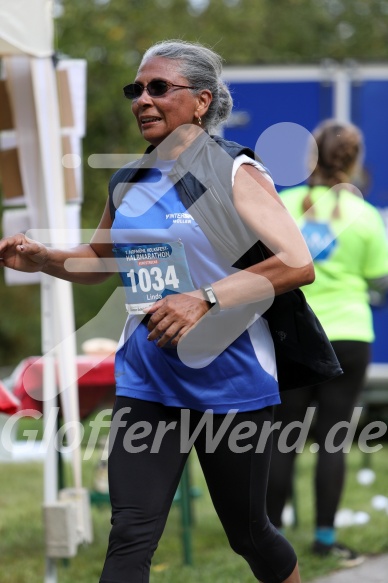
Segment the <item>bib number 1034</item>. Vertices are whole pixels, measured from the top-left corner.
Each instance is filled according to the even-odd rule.
[[[159,267],[145,268],[141,268],[137,270],[131,269],[127,273],[127,277],[132,290],[135,294],[139,289],[143,292],[148,292],[152,290],[157,291],[162,291],[167,287],[171,287],[175,289],[179,288],[179,280],[176,274],[175,267],[174,265],[168,265],[164,276],[162,271]]]

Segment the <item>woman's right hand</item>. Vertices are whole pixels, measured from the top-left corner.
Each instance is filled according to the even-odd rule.
[[[0,266],[4,266],[16,270],[26,272],[37,272],[42,270],[48,259],[48,249],[42,244],[27,237],[24,234],[20,233],[0,240]]]

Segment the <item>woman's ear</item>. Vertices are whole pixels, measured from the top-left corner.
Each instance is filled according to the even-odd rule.
[[[207,112],[209,108],[212,101],[212,94],[210,90],[204,89],[197,96],[196,95],[198,104],[196,110],[197,110],[200,117],[203,117]]]

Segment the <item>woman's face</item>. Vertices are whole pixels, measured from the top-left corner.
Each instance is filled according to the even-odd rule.
[[[157,146],[177,128],[183,124],[192,124],[199,115],[204,115],[204,111],[201,105],[201,98],[193,94],[190,89],[171,87],[164,95],[157,97],[151,97],[145,89],[140,97],[132,101],[132,111],[136,118],[141,133],[146,141],[153,145]],[[177,85],[190,86],[188,80],[180,74],[178,62],[164,57],[153,57],[146,61],[139,69],[135,81],[145,87],[153,80],[163,80]]]

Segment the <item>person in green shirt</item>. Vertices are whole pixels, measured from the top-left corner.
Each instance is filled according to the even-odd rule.
[[[292,489],[292,476],[296,453],[295,448],[286,448],[280,438],[282,430],[294,421],[304,422],[308,406],[317,406],[312,424],[318,449],[314,483],[315,491],[315,530],[312,551],[319,556],[337,555],[347,567],[360,563],[364,558],[337,541],[334,522],[343,489],[346,469],[343,447],[339,447],[344,441],[346,428],[334,430],[337,423],[350,421],[364,382],[367,367],[370,361],[370,350],[374,337],[372,314],[369,302],[369,290],[373,288],[385,293],[388,287],[388,246],[385,226],[377,209],[363,199],[362,194],[355,185],[360,172],[363,149],[363,135],[355,125],[325,119],[314,131],[314,152],[318,147],[318,161],[306,185],[299,186],[283,191],[281,195],[283,202],[300,227],[314,261],[316,277],[314,284],[303,288],[307,300],[320,320],[332,344],[343,370],[343,375],[317,386],[283,392],[281,405],[275,408],[275,421],[281,421],[281,428],[275,434],[267,497],[267,511],[271,522],[281,530],[283,508]],[[300,428],[290,431],[287,444],[294,443]]]

